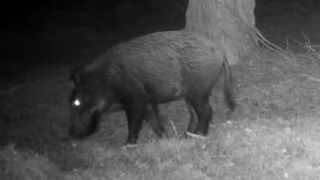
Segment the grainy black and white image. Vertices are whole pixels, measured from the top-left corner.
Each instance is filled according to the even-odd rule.
[[[17,0],[1,4],[0,55],[0,180],[50,179],[69,180],[220,180],[265,180],[269,179],[290,180],[320,180],[320,1],[316,0],[38,0],[21,1]]]

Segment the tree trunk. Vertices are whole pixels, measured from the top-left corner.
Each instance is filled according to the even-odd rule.
[[[186,25],[185,29],[205,36],[217,44],[225,52],[230,64],[234,64],[249,55],[252,50],[256,45],[255,24],[254,7],[255,9],[255,0],[189,0],[189,3],[186,15]]]

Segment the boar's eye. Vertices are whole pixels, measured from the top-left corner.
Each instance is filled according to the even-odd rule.
[[[74,105],[72,106],[78,107],[82,105],[82,103],[80,99],[76,98],[77,99],[74,99],[72,103]]]

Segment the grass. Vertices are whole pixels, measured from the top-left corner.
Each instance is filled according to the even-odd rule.
[[[15,179],[19,180],[26,179],[24,180],[41,179],[59,179],[64,176],[59,169],[46,158],[37,154],[33,152],[23,151],[19,151],[15,149],[13,145],[10,145],[2,149],[0,154],[2,167],[1,170],[1,175],[2,179]]]
[[[71,171],[63,172],[53,163],[46,158],[33,152],[18,151],[12,146],[8,146],[2,150],[0,156],[5,165],[5,175],[9,176],[14,179],[141,179],[149,179],[222,179],[316,179],[320,178],[320,154],[318,150],[320,143],[316,136],[311,136],[318,133],[315,128],[311,129],[316,119],[305,118],[301,120],[308,122],[308,126],[303,127],[297,124],[295,125],[287,124],[278,119],[258,119],[254,121],[245,119],[237,121],[229,121],[215,129],[215,132],[210,136],[209,140],[203,141],[191,139],[172,139],[146,143],[135,149],[123,150],[114,150],[102,147],[101,144],[95,144],[87,142],[80,145],[84,152],[79,156],[86,156],[90,154],[94,156],[90,161],[90,167],[85,169],[74,169]],[[305,130],[306,128],[310,128],[306,134]]]

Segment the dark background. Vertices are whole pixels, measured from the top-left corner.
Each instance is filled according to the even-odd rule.
[[[73,54],[78,50],[84,49],[67,49],[73,46],[86,46],[85,49],[89,50],[92,46],[91,42],[87,42],[91,35],[92,42],[96,45],[104,41],[120,41],[142,34],[154,31],[170,29],[177,29],[183,27],[184,21],[184,13],[187,4],[185,0],[176,1],[164,0],[159,1],[155,0],[98,0],[94,1],[82,0],[30,0],[28,1],[7,1],[10,3],[1,5],[1,28],[0,37],[2,48],[1,53],[6,56],[1,59],[10,65],[14,62],[21,62],[26,65],[36,62],[59,63],[65,60],[58,60],[62,57],[50,58],[43,58],[41,54],[45,50],[47,54],[52,54],[49,49],[56,49],[56,51],[68,51],[65,55]],[[117,42],[105,42],[107,47]],[[79,41],[73,45],[70,41]],[[26,58],[31,55],[34,58]],[[112,39],[107,40],[108,36]]]

